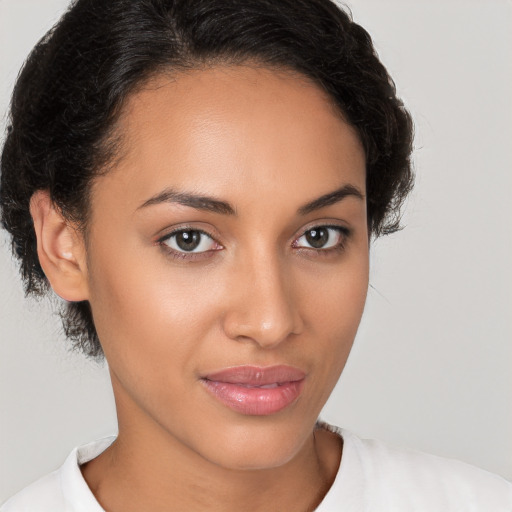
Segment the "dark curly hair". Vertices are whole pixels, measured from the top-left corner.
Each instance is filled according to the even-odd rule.
[[[36,190],[46,190],[65,218],[77,224],[85,236],[87,231],[91,179],[107,171],[116,154],[115,124],[126,97],[158,72],[175,72],[220,64],[234,65],[252,62],[271,68],[295,71],[312,80],[327,92],[345,118],[357,131],[365,149],[367,177],[367,203],[369,231],[374,237],[399,230],[400,207],[412,186],[411,156],[413,131],[410,115],[396,95],[394,83],[379,60],[368,33],[330,0],[77,0],[33,49],[20,74],[13,92],[8,128],[1,158],[0,206],[3,227],[12,235],[13,252],[20,261],[26,294],[43,295],[50,286],[39,262],[33,222],[29,210],[30,198]],[[61,313],[64,329],[74,346],[92,358],[101,358],[103,353],[96,331],[89,302],[68,302]]]

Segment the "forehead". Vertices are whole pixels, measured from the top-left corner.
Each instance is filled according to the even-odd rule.
[[[221,66],[170,76],[163,74],[154,78],[129,98],[124,106],[117,128],[122,140],[122,157],[106,178],[117,182],[129,202],[138,202],[166,187],[183,188],[221,197],[229,195],[232,202],[243,201],[249,190],[251,195],[277,193],[286,186],[289,194],[297,188],[298,201],[302,202],[308,189],[312,195],[336,188],[347,181],[365,190],[365,166],[363,149],[355,130],[346,123],[325,92],[309,80],[295,73],[248,66]]]

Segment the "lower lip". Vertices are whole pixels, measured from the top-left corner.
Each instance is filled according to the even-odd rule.
[[[202,381],[209,392],[222,403],[238,413],[249,415],[270,415],[279,412],[294,403],[300,395],[302,391],[304,379],[297,381],[287,382],[274,388],[246,387],[239,384],[214,381],[203,379]]]

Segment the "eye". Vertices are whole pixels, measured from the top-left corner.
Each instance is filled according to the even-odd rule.
[[[293,243],[293,247],[308,248],[318,250],[326,250],[330,249],[343,248],[344,242],[348,235],[348,229],[340,226],[318,226],[307,230],[306,232]]]
[[[163,237],[159,242],[168,247],[171,251],[184,254],[185,253],[203,253],[209,251],[218,249],[220,247],[215,240],[205,232],[197,229],[179,229]]]

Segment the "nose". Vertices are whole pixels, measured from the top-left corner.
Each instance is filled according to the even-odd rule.
[[[294,334],[300,334],[303,329],[303,322],[297,306],[297,299],[294,295],[293,284],[283,262],[276,258],[266,257],[260,257],[237,266],[231,274],[229,292],[229,305],[223,319],[223,329],[227,336],[238,341],[250,341],[266,349],[274,348]]]

